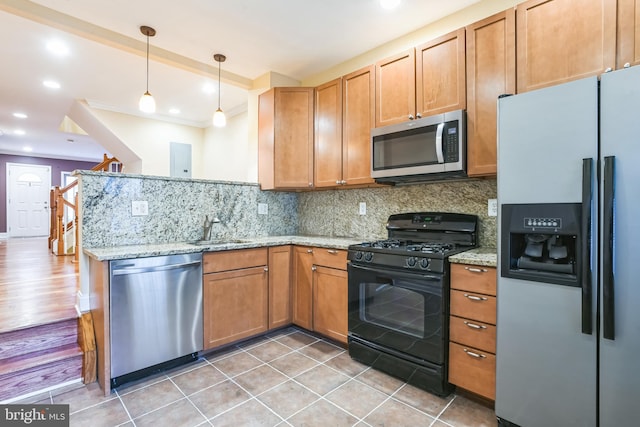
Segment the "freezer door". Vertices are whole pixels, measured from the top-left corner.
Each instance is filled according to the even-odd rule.
[[[597,334],[583,333],[582,288],[498,276],[496,415],[509,422],[528,427],[571,426],[582,427],[595,426],[597,418]],[[581,203],[583,186],[583,159],[591,159],[595,168],[598,152],[598,78],[590,78],[501,99],[499,103],[498,132],[498,191],[499,213],[498,224],[502,223],[501,205],[508,204],[549,203]],[[508,239],[501,238],[506,229],[499,228],[498,252],[508,251]],[[585,284],[592,292],[595,288],[596,277],[595,273]],[[595,320],[595,303],[585,305],[587,309]],[[595,214],[595,203],[585,205],[588,212]],[[595,173],[590,183],[587,179],[587,187],[595,188]],[[595,251],[591,251],[588,267],[595,261]],[[591,223],[591,232],[594,237],[595,225]]]
[[[640,67],[634,67],[602,75],[601,82],[601,174],[606,180],[602,186],[601,230],[602,252],[601,263],[603,267],[601,277],[602,298],[601,313],[600,370],[600,427],[637,425],[640,418],[640,406],[637,401],[640,393],[640,311],[637,306],[640,301],[640,284],[637,267],[640,250],[640,203],[638,187],[640,179]],[[605,187],[610,191],[605,195]]]

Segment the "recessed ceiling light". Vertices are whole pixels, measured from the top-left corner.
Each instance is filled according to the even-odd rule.
[[[59,40],[52,40],[47,43],[47,49],[54,54],[58,56],[65,56],[69,54],[70,53],[70,49],[69,48],[66,44]]]
[[[212,94],[216,92],[216,87],[214,84],[210,83],[205,83],[202,89],[204,93],[208,94]]]
[[[53,89],[58,89],[62,86],[58,82],[50,80],[45,80],[47,81],[43,81],[43,85],[46,87]]]
[[[380,6],[385,9],[393,9],[397,7],[400,3],[400,0],[380,0]]]
[[[22,119],[26,119],[28,116],[24,113],[18,112],[14,112],[13,115],[14,117]]]
[[[170,114],[180,114],[180,110],[177,108],[171,108],[169,111]]]
[[[32,147],[26,146],[24,148],[23,146],[23,151],[27,152],[31,152],[33,151]]]
[[[21,136],[26,134],[27,133],[23,130],[22,129],[18,129],[14,130],[14,132],[15,135],[19,135]]]

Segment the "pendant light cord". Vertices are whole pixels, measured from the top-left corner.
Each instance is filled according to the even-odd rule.
[[[146,92],[148,93],[149,73],[149,35],[147,32],[147,41],[146,60]]]
[[[221,83],[220,78],[221,74],[220,69],[221,71],[221,61],[218,62],[219,66],[218,81],[219,81],[218,94],[218,109],[220,109],[221,91]]]

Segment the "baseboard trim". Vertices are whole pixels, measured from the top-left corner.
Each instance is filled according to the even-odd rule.
[[[0,233],[0,239],[7,239],[8,237],[8,233],[4,232],[5,233]]]
[[[0,404],[8,404],[19,401],[24,400],[37,395],[45,393],[50,392],[72,386],[78,386],[74,388],[79,388],[84,385],[81,378],[79,378],[60,384],[41,389],[33,392],[27,393],[23,395],[11,398],[0,402]]]

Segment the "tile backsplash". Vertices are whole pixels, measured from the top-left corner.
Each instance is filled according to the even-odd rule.
[[[479,217],[479,246],[496,247],[497,242],[496,217],[488,217],[487,199],[497,198],[496,179],[472,179],[462,181],[440,182],[414,185],[343,190],[335,190],[300,193],[298,197],[298,234],[323,235],[341,237],[353,237],[357,239],[368,240],[375,238],[383,238],[387,237],[386,220],[390,214],[423,211],[435,211],[474,214]],[[366,215],[359,215],[359,205],[362,202],[366,203]]]
[[[359,241],[386,237],[385,223],[389,215],[395,213],[423,211],[457,212],[478,215],[480,224],[479,245],[487,247],[496,247],[496,218],[487,216],[487,199],[496,198],[496,179],[478,179],[403,186],[305,192],[300,193],[261,191],[256,184],[83,171],[79,171],[80,190],[82,245],[87,248],[193,241],[201,239],[205,215],[218,217],[221,222],[213,226],[211,238],[246,238],[296,234],[354,238]],[[148,216],[132,216],[132,201],[148,201]],[[258,215],[258,203],[265,203],[268,207],[268,215]],[[360,202],[366,203],[366,215],[359,215]]]

